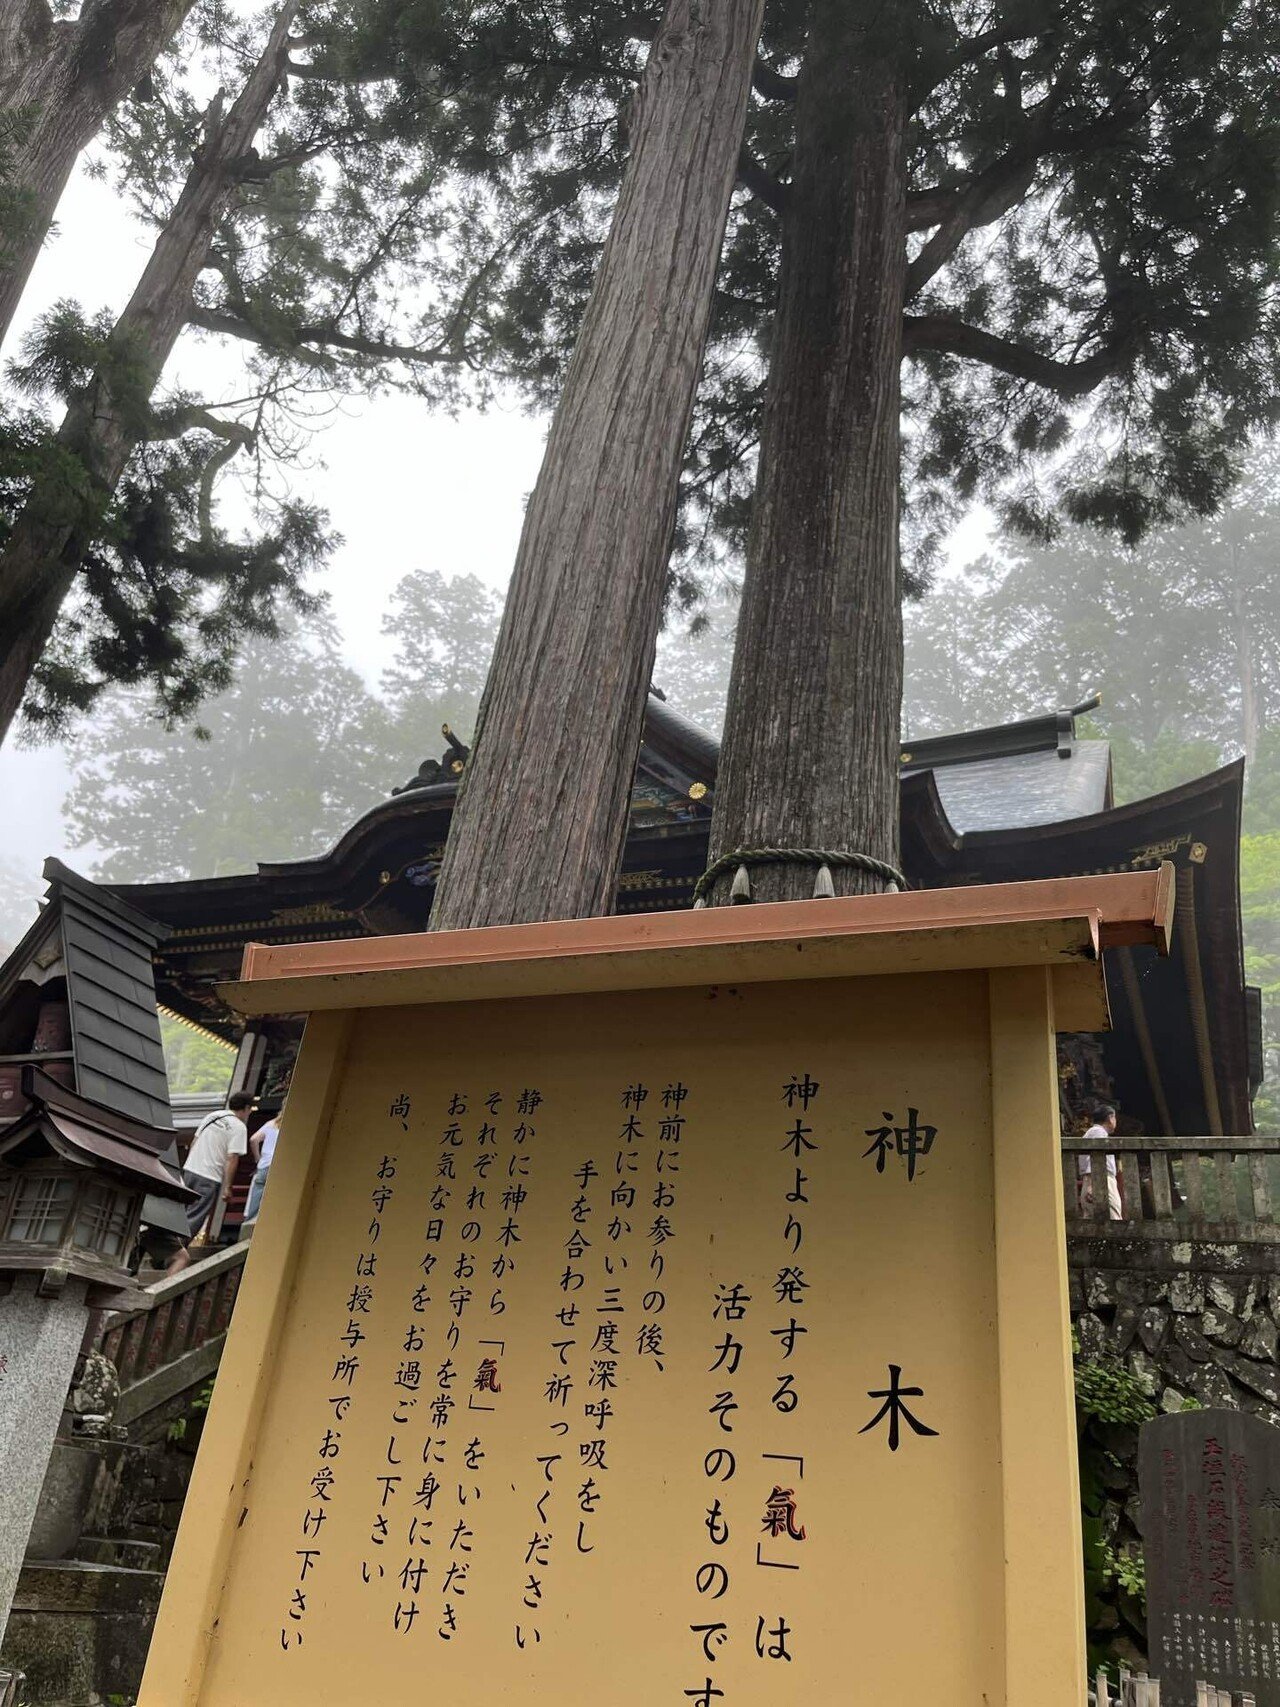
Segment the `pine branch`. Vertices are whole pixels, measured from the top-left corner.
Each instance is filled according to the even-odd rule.
[[[784,102],[795,102],[798,82],[797,77],[784,75],[776,71],[761,59],[757,58],[753,72],[752,85],[756,93],[768,100]]]
[[[240,448],[253,445],[256,434],[242,422],[225,419],[214,414],[205,406],[189,402],[179,402],[156,416],[147,434],[148,442],[179,438],[191,429],[201,429]]]
[[[323,351],[341,351],[375,360],[396,360],[412,365],[464,365],[468,360],[468,351],[451,348],[446,342],[429,345],[406,345],[382,339],[344,332],[330,325],[306,325],[291,329],[286,337],[269,335],[246,319],[196,304],[189,315],[189,323],[204,330],[252,343],[272,353],[286,353],[296,359],[321,367],[331,366]]]
[[[252,449],[256,442],[256,433],[241,422],[220,420],[201,407],[187,412],[191,425],[200,426],[222,441],[212,451],[201,471],[197,504],[198,529],[201,542],[207,545],[213,542],[213,490],[219,473],[243,448]]]
[[[235,173],[241,182],[263,183],[279,172],[299,167],[331,150],[338,141],[351,139],[355,133],[345,125],[339,130],[320,137],[278,156],[262,156],[252,149],[239,161]]]
[[[1016,378],[1024,379],[1067,398],[1083,396],[1123,367],[1129,353],[1130,340],[1117,334],[1108,344],[1088,357],[1064,361],[978,328],[954,316],[939,314],[923,316],[903,316],[903,354],[930,352],[949,354],[978,362]]]
[[[790,197],[790,186],[773,176],[750,152],[745,144],[740,152],[737,169],[737,182],[781,216],[786,210]]]
[[[1051,16],[1035,27],[1013,22],[983,31],[961,42],[952,54],[947,56],[917,92],[920,99],[924,99],[955,73],[976,62],[994,50],[1022,41],[1038,39],[1057,26],[1057,18]]]
[[[306,62],[290,57],[286,64],[288,75],[298,79],[328,82],[339,82],[354,86],[387,81],[390,73],[386,68],[361,72],[354,71],[338,62],[320,59]]]
[[[1085,125],[1057,128],[1050,121],[1055,95],[1048,97],[1037,113],[1029,114],[1021,138],[991,165],[952,186],[933,186],[907,198],[907,232],[935,229],[935,235],[908,268],[906,297],[909,301],[952,255],[968,231],[995,221],[1024,198],[1042,158],[1087,153],[1119,141],[1149,111],[1155,96],[1129,96],[1122,96],[1111,111]]]
[[[951,186],[937,185],[908,195],[906,202],[906,231],[910,233],[931,229],[943,223],[953,212],[972,180],[968,179]]]
[[[941,221],[919,253],[907,266],[904,284],[904,301],[911,301],[925,285],[950,259],[970,231],[994,222],[1024,199],[1034,180],[1040,156],[1033,152],[1029,157],[1007,156],[971,179],[966,190],[954,198],[950,212]]]

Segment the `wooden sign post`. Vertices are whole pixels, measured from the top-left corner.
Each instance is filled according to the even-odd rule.
[[[1013,1707],[1079,1707],[1085,1692],[1081,1573],[1053,1032],[1105,1024],[1099,944],[1167,940],[1170,901],[1163,877],[1146,874],[249,951],[237,1008],[311,1015],[165,1593],[140,1707],[284,1707],[376,1701],[699,1707],[901,1699]]]

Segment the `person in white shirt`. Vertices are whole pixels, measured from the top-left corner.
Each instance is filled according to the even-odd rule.
[[[1116,1110],[1110,1105],[1103,1104],[1094,1109],[1093,1123],[1083,1136],[1097,1147],[1115,1133],[1117,1122]],[[1118,1180],[1117,1159],[1114,1153],[1108,1153],[1105,1158],[1109,1219],[1121,1220],[1123,1213]],[[1085,1152],[1078,1155],[1079,1199],[1081,1209],[1087,1211],[1093,1200],[1091,1156]]]
[[[218,1206],[227,1201],[240,1158],[246,1154],[248,1146],[247,1119],[256,1100],[251,1094],[240,1092],[231,1096],[227,1108],[207,1117],[197,1128],[183,1167],[183,1180],[197,1195],[187,1208],[188,1227],[193,1240],[207,1224]]]
[[[256,1167],[245,1211],[245,1222],[255,1221],[259,1211],[279,1133],[279,1124],[284,1112],[282,1108],[278,1114],[264,1123],[249,1139],[250,1148],[255,1158]]]

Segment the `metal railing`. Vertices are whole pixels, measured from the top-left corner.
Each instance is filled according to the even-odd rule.
[[[1183,1240],[1280,1242],[1276,1205],[1280,1200],[1280,1139],[1257,1137],[1145,1137],[1135,1140],[1113,1137],[1102,1147],[1079,1136],[1061,1139],[1068,1232],[1093,1238],[1141,1236]],[[1109,1185],[1108,1156],[1117,1159],[1119,1215]]]

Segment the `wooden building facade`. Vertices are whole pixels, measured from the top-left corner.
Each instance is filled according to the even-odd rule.
[[[1114,805],[1109,744],[1080,736],[1076,722],[1095,702],[999,727],[914,742],[902,755],[901,826],[903,867],[911,886],[929,888],[1146,869],[1168,860],[1176,869],[1177,909],[1171,957],[1140,947],[1107,950],[1113,1029],[1105,1034],[1060,1039],[1063,1130],[1076,1129],[1088,1104],[1102,1096],[1120,1105],[1122,1134],[1249,1134],[1252,1097],[1261,1079],[1260,1003],[1244,983],[1238,885],[1242,762],[1157,796],[1122,806]],[[330,850],[312,859],[263,864],[247,875],[112,887],[116,897],[169,929],[156,951],[156,991],[162,1005],[224,1039],[239,1040],[240,1029],[217,995],[216,984],[236,976],[245,943],[348,938],[423,930],[427,922],[466,748],[451,735],[443,756],[354,822]],[[718,756],[717,742],[654,694],[650,700],[632,795],[631,822],[616,911],[654,911],[685,907],[704,867]],[[244,1039],[236,1079],[273,1105],[283,1096],[301,1024],[281,1019]]]

